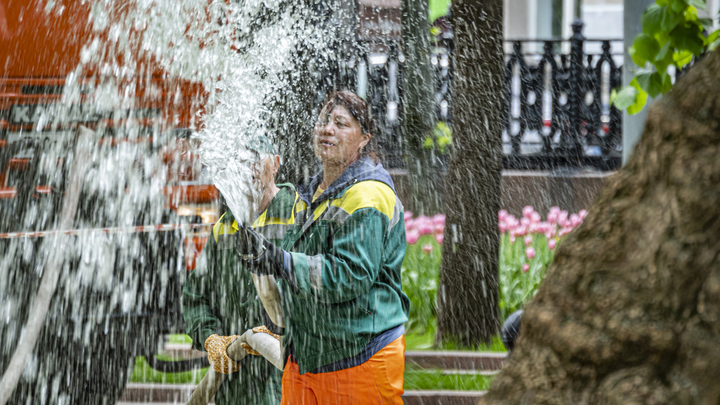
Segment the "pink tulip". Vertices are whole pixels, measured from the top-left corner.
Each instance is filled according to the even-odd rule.
[[[420,235],[429,235],[434,233],[434,229],[432,225],[431,224],[427,222],[423,222],[422,224],[418,225],[417,230],[419,231]]]
[[[558,215],[559,213],[554,211],[550,211],[547,218],[548,222],[552,224],[556,223],[558,219]]]
[[[566,221],[568,217],[568,212],[566,211],[561,211],[558,215],[558,223],[562,223]]]
[[[524,226],[518,226],[518,227],[514,229],[514,234],[518,236],[523,236],[527,234],[527,228]]]
[[[527,227],[529,226],[531,222],[529,218],[523,217],[522,219],[521,217],[520,223],[522,226]]]
[[[438,234],[439,233],[443,233],[444,231],[444,224],[436,224],[434,227],[434,233]]]
[[[425,244],[427,245],[423,245],[422,250],[423,248],[423,252],[425,252],[427,254],[431,253],[433,250],[433,245],[431,244]]]
[[[566,235],[570,233],[573,229],[568,227],[563,227],[558,233],[558,237],[561,237]]]
[[[588,213],[587,210],[583,210],[585,209],[578,211],[578,214],[581,219],[585,219]]]
[[[501,233],[504,233],[507,229],[507,224],[503,222],[500,222],[499,225],[499,229]]]
[[[511,243],[514,243],[516,239],[514,234],[511,234],[509,239]]]
[[[418,240],[420,236],[419,232],[416,230],[411,230],[410,232],[406,233],[406,240],[408,244],[414,245]]]
[[[531,245],[533,241],[533,237],[530,235],[526,235],[524,239],[524,242],[526,246],[530,246]]]
[[[536,252],[534,248],[532,247],[528,247],[525,252],[528,259],[532,259],[536,256]]]
[[[525,206],[522,211],[524,217],[529,219],[534,211],[533,207],[528,205],[529,206]]]
[[[561,209],[557,206],[552,206],[554,207],[550,207],[549,211],[550,213],[554,212],[557,213],[561,212]]]
[[[442,245],[444,240],[444,235],[443,233],[439,233],[435,235],[435,238],[438,244]]]
[[[536,224],[541,222],[541,217],[539,213],[535,212],[534,211],[531,215],[530,219],[531,223],[532,223]]]
[[[523,272],[527,273],[529,269],[529,264],[525,263],[524,265],[523,263],[522,270]]]
[[[550,250],[552,250],[556,247],[556,243],[557,243],[555,239],[549,239],[548,242],[548,246]]]
[[[582,220],[579,215],[575,214],[572,214],[570,217],[570,223],[573,228],[579,226],[582,222]]]
[[[508,213],[507,211],[503,209],[498,212],[498,220],[501,221],[506,221],[504,220],[508,217]]]
[[[405,228],[407,232],[415,226],[415,221],[412,219],[408,219],[406,220],[405,221]]]
[[[444,226],[445,224],[446,219],[446,215],[442,214],[436,214],[436,215],[432,217],[432,223],[437,226],[437,225],[441,225]]]
[[[413,216],[413,213],[409,211],[405,211],[404,214],[404,220],[406,221],[410,220]]]

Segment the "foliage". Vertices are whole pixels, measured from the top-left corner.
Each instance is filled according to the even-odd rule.
[[[464,391],[478,391],[487,390],[495,375],[467,374],[452,373],[452,370],[429,370],[416,368],[411,366],[407,366],[404,375],[404,390],[441,390]]]
[[[438,121],[433,131],[432,136],[429,135],[424,138],[423,145],[424,148],[430,150],[434,148],[435,144],[437,144],[438,150],[441,155],[449,154],[449,147],[452,142],[452,130],[449,125],[442,121]]]
[[[532,207],[528,206],[523,211],[523,218],[517,219],[503,210],[498,213],[499,229],[502,234],[499,270],[500,294],[499,306],[502,319],[523,306],[536,292],[545,275],[546,269],[553,260],[554,250],[566,234],[581,224],[587,213],[584,209],[575,215],[552,206],[545,222]],[[445,216],[441,214],[431,217],[420,216],[415,219],[410,211],[405,213],[406,235],[408,246],[402,269],[403,290],[410,300],[411,306],[409,320],[406,325],[407,332],[423,335],[434,331],[436,318],[437,296],[442,243],[444,239]]]
[[[429,0],[429,5],[428,9],[429,13],[429,22],[431,23],[437,19],[437,18],[442,17],[447,15],[449,11],[451,0]]]
[[[643,32],[634,39],[633,45],[628,51],[634,63],[640,67],[630,85],[611,93],[611,102],[619,109],[627,109],[628,113],[635,114],[642,110],[649,96],[654,98],[669,91],[674,83],[667,68],[672,66],[675,72],[679,72],[695,59],[716,48],[720,31],[712,31],[712,20],[698,18],[698,9],[706,9],[706,0],[656,0],[656,4],[651,5],[643,14],[642,19]]]
[[[439,346],[435,346],[436,330],[436,319],[432,319],[428,328],[423,333],[417,333],[409,332],[405,334],[406,346],[406,351],[425,350],[439,350],[462,351],[500,352],[506,352],[506,349],[499,334],[494,337],[490,345],[483,344],[473,348],[461,347],[454,342],[443,343]]]

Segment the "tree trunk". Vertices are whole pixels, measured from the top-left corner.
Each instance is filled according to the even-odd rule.
[[[445,185],[446,226],[438,300],[438,327],[436,343],[454,341],[465,346],[475,346],[481,342],[490,342],[499,329],[498,298],[498,278],[499,236],[497,214],[500,207],[500,191],[502,150],[501,137],[504,119],[503,0],[462,0],[451,3],[456,46],[454,53],[455,75],[453,138],[450,166]]]
[[[536,297],[527,305],[516,349],[481,404],[718,404],[720,398],[720,218],[720,52],[715,51],[688,72],[669,93],[651,107],[643,136],[625,168],[606,183],[584,223],[561,246]]]
[[[404,0],[401,5],[402,11],[401,34],[404,59],[402,75],[403,81],[403,99],[402,132],[407,143],[407,156],[408,182],[411,201],[406,202],[409,208],[417,213],[429,215],[438,213],[441,208],[441,198],[439,194],[441,183],[439,166],[434,151],[424,148],[423,144],[425,137],[432,136],[435,123],[434,98],[434,83],[430,59],[430,28],[428,20],[428,4],[426,0],[420,1]]]

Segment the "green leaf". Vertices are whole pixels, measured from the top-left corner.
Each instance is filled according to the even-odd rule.
[[[676,27],[682,20],[682,16],[678,13],[674,12],[668,7],[663,9],[661,24],[662,31],[670,31]]]
[[[669,49],[664,58],[657,60],[653,63],[655,67],[657,72],[665,72],[670,65],[675,63],[673,57],[674,53],[674,49]]]
[[[666,6],[668,4],[668,0],[656,0],[656,4],[660,6]]]
[[[429,150],[433,149],[434,145],[433,139],[430,137],[425,137],[424,141],[423,142],[423,146],[424,148]]]
[[[706,46],[712,43],[718,39],[720,32],[720,30],[717,30],[713,32],[705,39],[705,44]]]
[[[431,24],[438,18],[447,15],[449,11],[451,0],[429,0],[428,9],[429,17],[429,21]]]
[[[698,20],[698,16],[696,7],[688,6],[684,13],[684,17],[686,22],[697,22]]]
[[[643,31],[645,34],[652,35],[661,30],[663,16],[664,12],[664,8],[657,5],[651,5],[643,14],[641,19],[642,23]]]
[[[665,44],[660,48],[660,50],[653,61],[661,61],[667,57],[668,52],[670,48],[671,42],[666,40]],[[660,70],[662,69],[657,69]]]
[[[694,55],[699,56],[702,54],[705,40],[702,35],[701,28],[696,24],[689,24],[685,25],[679,25],[670,32],[670,36],[679,50],[690,50]]]
[[[632,60],[639,66],[643,68],[648,61],[654,61],[660,49],[658,42],[652,36],[645,34],[641,34],[636,37],[633,43],[634,52],[631,54]]]
[[[636,96],[635,103],[627,108],[627,112],[631,115],[634,115],[638,113],[643,109],[647,102],[647,94],[640,87],[636,79],[633,79],[630,84],[632,86],[638,91]]]
[[[676,13],[681,13],[687,7],[687,3],[683,0],[671,0],[669,6],[670,4],[670,9]]]
[[[691,62],[693,57],[694,56],[692,52],[686,50],[682,50],[673,54],[673,60],[675,64],[676,64],[678,68],[681,68],[685,66]]]
[[[611,102],[617,109],[622,110],[626,109],[636,103],[637,99],[638,91],[635,87],[631,86],[626,86],[621,88],[619,92],[617,90],[613,90],[616,94],[615,98]]]
[[[688,0],[688,4],[698,9],[706,10],[706,1],[704,0]]]
[[[649,73],[638,74],[635,79],[642,89],[650,95],[650,97],[654,98],[661,94],[663,89],[663,77],[657,72]]]
[[[662,80],[661,89],[661,93],[664,94],[671,90],[672,86],[672,81],[670,76],[667,72],[663,72],[662,74],[661,72]]]

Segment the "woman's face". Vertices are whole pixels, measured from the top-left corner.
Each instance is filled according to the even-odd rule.
[[[360,153],[360,149],[366,145],[370,139],[370,134],[363,134],[359,124],[344,106],[338,104],[330,111],[322,111],[315,126],[313,141],[313,146],[316,156],[321,160],[323,164],[348,164],[357,159]]]

